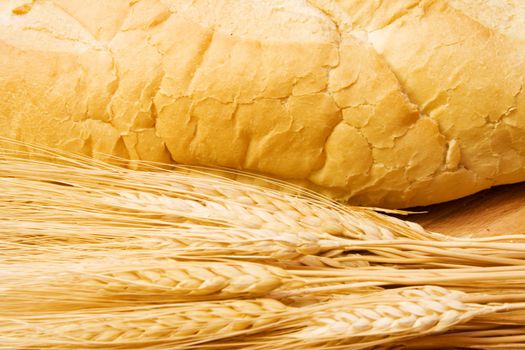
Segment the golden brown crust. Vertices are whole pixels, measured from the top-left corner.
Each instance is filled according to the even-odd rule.
[[[525,177],[524,165],[525,147],[525,97],[523,91],[525,64],[522,53],[525,49],[525,3],[521,1],[474,1],[458,0],[442,1],[406,0],[384,1],[375,9],[370,8],[372,2],[340,0],[358,27],[368,31],[368,39],[376,50],[390,66],[410,100],[417,105],[421,113],[437,123],[440,131],[447,143],[447,152],[444,165],[430,178],[422,178],[410,185],[405,192],[411,193],[407,203],[424,204],[452,199],[498,184],[522,181]]]
[[[520,54],[525,47],[522,22],[491,19],[483,5],[468,7],[465,0],[433,1],[398,0],[378,2],[354,0],[338,0],[339,4],[325,0],[195,1],[144,0],[124,1],[41,0],[37,1],[7,1],[0,4],[0,95],[0,134],[27,141],[42,143],[99,157],[109,153],[129,158],[203,165],[218,165],[253,171],[300,183],[351,203],[392,207],[427,204],[456,198],[493,185],[525,179],[525,99],[522,93],[525,66]],[[496,6],[503,15],[510,7]]]

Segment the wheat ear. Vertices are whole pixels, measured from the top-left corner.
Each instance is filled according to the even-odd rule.
[[[45,349],[116,348],[124,349],[153,347],[157,349],[168,349],[198,342],[202,342],[257,332],[274,327],[288,311],[288,307],[272,299],[259,299],[216,302],[199,302],[186,305],[165,305],[157,307],[121,308],[112,308],[82,312],[78,311],[58,314],[50,314],[13,318],[0,318],[0,338],[3,348]]]
[[[115,257],[97,260],[64,261],[60,263],[30,263],[7,266],[3,272],[1,309],[5,312],[12,310],[25,310],[38,312],[45,304],[45,309],[88,308],[110,306],[114,304],[153,304],[241,298],[251,298],[262,297],[279,288],[289,289],[304,285],[306,282],[289,274],[284,270],[269,265],[241,262],[210,262],[178,261],[167,259],[147,259],[134,262],[124,257]]]
[[[324,338],[327,342],[338,338],[347,341],[353,337],[363,337],[378,336],[382,338],[386,336],[404,336],[408,333],[415,335],[443,332],[456,325],[461,324],[480,314],[494,312],[499,309],[473,304],[462,303],[461,299],[467,294],[438,287],[428,287],[389,290],[361,298],[361,300],[351,301],[352,308],[350,309],[344,304],[350,302],[344,297],[333,304],[330,312],[323,311],[315,315],[312,319],[313,325],[306,328],[296,335],[302,338],[309,339],[313,337]]]

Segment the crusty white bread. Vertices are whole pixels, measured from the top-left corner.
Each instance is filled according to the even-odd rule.
[[[393,0],[385,1],[351,0],[326,1],[286,0],[55,0],[0,1],[0,135],[43,144],[102,158],[108,154],[134,159],[205,165],[216,165],[252,171],[299,183],[350,203],[388,207],[405,207],[451,200],[497,184],[525,181],[525,5],[523,0]]]

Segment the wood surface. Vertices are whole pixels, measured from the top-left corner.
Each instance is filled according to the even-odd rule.
[[[454,201],[426,207],[413,208],[413,210],[428,212],[424,214],[410,215],[402,218],[419,223],[429,230],[459,236],[467,236],[471,235],[484,236],[503,234],[525,234],[525,183],[510,185],[500,186]]]

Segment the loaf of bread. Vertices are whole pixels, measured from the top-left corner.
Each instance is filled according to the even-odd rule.
[[[461,197],[491,186],[525,180],[525,2],[521,0],[340,0],[336,1],[276,0],[10,0],[0,2],[0,135],[102,158],[113,155],[131,159],[230,167],[298,183],[348,203],[397,208],[434,203]]]

